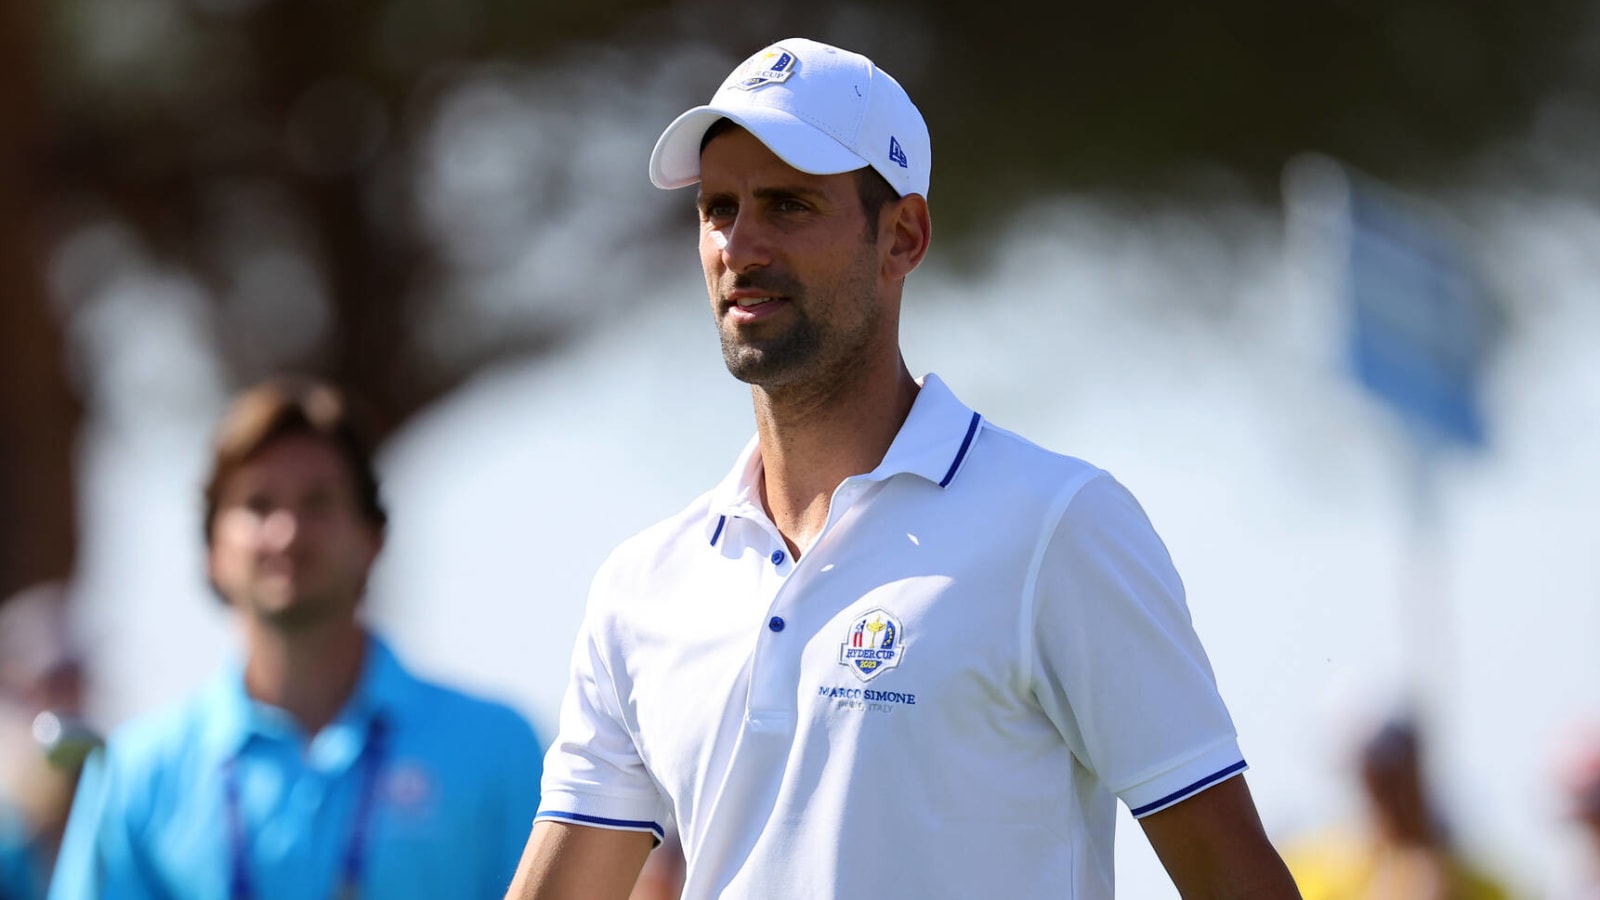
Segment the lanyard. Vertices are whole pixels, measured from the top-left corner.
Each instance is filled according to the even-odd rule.
[[[377,787],[387,751],[387,728],[382,718],[374,718],[369,726],[366,743],[357,764],[361,769],[359,791],[349,838],[341,863],[338,885],[333,896],[339,900],[357,900],[365,866],[372,821],[377,803]],[[223,774],[230,856],[230,900],[252,900],[256,895],[250,872],[248,842],[240,796],[237,756],[225,763]]]

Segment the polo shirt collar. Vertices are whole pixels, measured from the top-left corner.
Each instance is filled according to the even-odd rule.
[[[936,375],[929,373],[920,380],[921,388],[909,414],[880,464],[866,476],[869,480],[885,480],[900,473],[916,475],[945,488],[956,477],[976,435],[982,417],[961,402]]]
[[[929,373],[919,380],[920,389],[908,415],[880,464],[863,478],[872,481],[883,481],[900,474],[915,475],[941,487],[947,487],[958,474],[981,422],[981,416],[962,403],[937,375]],[[760,500],[759,481],[763,470],[758,436],[751,438],[730,471],[711,492],[707,532],[713,543],[729,517],[766,516]]]
[[[372,722],[380,715],[391,722],[404,707],[403,698],[414,680],[382,639],[368,633],[364,663],[353,694],[335,718],[316,735],[311,737],[313,754],[353,759],[365,744]],[[202,696],[205,742],[213,755],[221,761],[234,758],[245,750],[253,739],[304,742],[307,738],[287,712],[252,699],[244,687],[244,659],[237,657],[227,663]]]

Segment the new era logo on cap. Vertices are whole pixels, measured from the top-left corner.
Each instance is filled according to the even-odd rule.
[[[901,195],[928,193],[931,155],[927,128],[922,116],[899,83],[865,56],[807,39],[783,39],[751,56],[730,74],[708,104],[688,110],[667,127],[658,140],[650,161],[650,180],[660,188],[679,188],[699,182],[700,142],[709,126],[725,118],[746,129],[794,169],[814,174],[837,174],[871,166]]]

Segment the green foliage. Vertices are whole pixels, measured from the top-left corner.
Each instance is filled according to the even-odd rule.
[[[673,3],[619,0],[578,4],[484,0],[52,0],[52,91],[67,122],[92,130],[111,129],[118,145],[146,146],[143,159],[185,166],[184,153],[163,153],[160,145],[197,140],[193,127],[172,127],[197,116],[250,112],[253,105],[281,105],[321,77],[353,77],[377,89],[396,112],[443,70],[493,61],[536,67],[606,44],[645,58],[685,44],[710,45],[730,63],[770,39],[801,32],[868,52],[907,83],[931,122],[937,148],[941,207],[947,218],[988,217],[1044,191],[1169,191],[1194,182],[1196,171],[1221,170],[1261,197],[1272,195],[1283,162],[1298,151],[1319,150],[1401,181],[1444,179],[1483,147],[1525,128],[1540,98],[1572,79],[1571,62],[1591,27],[1592,5],[1576,0],[1404,0],[1354,0],[1097,3],[991,0],[982,4],[840,3],[729,6],[689,0]]]

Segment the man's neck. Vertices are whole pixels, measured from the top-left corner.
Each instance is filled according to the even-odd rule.
[[[756,413],[763,469],[761,499],[794,558],[798,558],[826,525],[832,493],[848,477],[872,471],[882,461],[911,408],[920,388],[897,356],[893,369],[881,373],[859,372],[859,377],[840,389],[797,396],[755,391]]]
[[[245,624],[248,653],[245,672],[246,692],[255,700],[287,711],[309,736],[317,733],[337,716],[356,689],[365,659],[367,635],[356,621],[341,621],[303,630],[287,631],[251,619]]]

